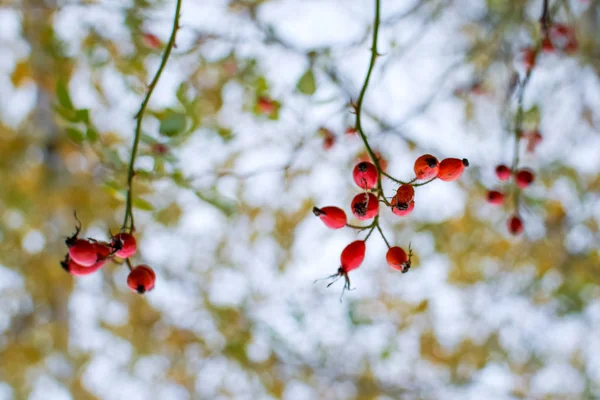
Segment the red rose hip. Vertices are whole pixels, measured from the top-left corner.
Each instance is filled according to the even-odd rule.
[[[523,189],[524,188],[528,187],[534,180],[534,175],[531,171],[527,170],[521,170],[517,172],[515,181],[518,187]]]
[[[523,223],[520,217],[515,215],[510,218],[507,222],[509,232],[513,235],[518,235],[522,233],[524,228]]]
[[[132,269],[127,278],[127,283],[130,288],[140,294],[142,294],[151,290],[154,288],[156,277],[154,272],[151,268],[146,265],[139,265]]]
[[[415,202],[413,201],[412,201],[408,204],[408,208],[404,209],[400,209],[397,205],[398,205],[398,200],[397,202],[396,196],[394,196],[391,202],[391,206],[392,212],[396,215],[401,216],[405,216],[409,214],[413,211],[415,206]]]
[[[363,161],[356,165],[353,171],[353,178],[355,183],[360,187],[364,189],[369,189],[373,187],[377,184],[378,174],[375,165],[367,161]]]
[[[465,168],[469,166],[469,163],[467,159],[448,158],[440,161],[439,171],[437,176],[440,180],[448,182],[454,181],[458,179],[462,174]]]
[[[429,154],[426,154],[421,156],[415,161],[414,168],[415,175],[417,179],[422,180],[428,180],[436,177],[439,171],[439,163],[437,159],[433,156]]]
[[[504,194],[498,191],[492,190],[487,192],[487,200],[490,204],[499,205],[503,203],[504,201]]]
[[[339,207],[328,206],[321,208],[314,207],[313,210],[314,215],[320,218],[326,226],[332,229],[339,229],[344,227],[347,222],[347,218],[345,212]]]
[[[90,267],[96,263],[98,259],[96,244],[84,239],[75,239],[72,243],[68,244],[69,246],[69,254],[70,258],[78,264],[84,267]]]
[[[497,178],[502,181],[506,181],[510,178],[511,174],[511,170],[505,165],[498,165],[495,170]]]
[[[378,200],[376,196],[370,193],[362,193],[355,196],[351,203],[351,207],[353,215],[360,220],[367,220],[373,218],[378,214],[379,206]]]
[[[114,237],[113,242],[113,247],[120,248],[115,253],[118,257],[123,258],[128,258],[132,256],[136,253],[137,247],[136,240],[134,236],[128,233],[119,233]]]

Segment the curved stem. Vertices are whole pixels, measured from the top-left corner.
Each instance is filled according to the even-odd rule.
[[[425,185],[437,179],[437,177],[435,177],[431,179],[421,183],[416,184],[412,184],[413,187],[417,187]]]
[[[383,232],[378,223],[377,226],[376,226],[381,236],[386,244],[389,250],[391,247],[388,241],[383,233]]]
[[[127,229],[128,222],[130,222],[129,229],[130,234],[134,229],[134,221],[132,208],[133,198],[132,184],[135,173],[134,166],[139,144],[141,133],[141,128],[143,117],[152,94],[160,78],[175,44],[176,34],[179,27],[179,22],[182,0],[177,0],[176,7],[171,35],[164,52],[158,69],[154,77],[148,87],[148,91],[142,103],[138,112],[135,117],[136,121],[135,133],[134,137],[132,150],[128,170],[126,209],[122,229]]]
[[[359,134],[363,142],[370,157],[377,168],[378,174],[378,189],[381,190],[381,179],[382,171],[379,159],[375,156],[374,152],[369,144],[366,136],[363,130],[361,122],[362,105],[363,105],[364,98],[378,54],[377,49],[377,44],[380,21],[380,0],[375,0],[375,11],[373,27],[373,36],[370,61],[366,77],[360,92],[359,97],[355,106],[356,120],[356,124],[355,128]]]

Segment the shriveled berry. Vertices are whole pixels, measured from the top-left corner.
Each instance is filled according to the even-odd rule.
[[[415,161],[414,168],[415,175],[417,179],[422,180],[428,180],[436,177],[439,171],[439,163],[437,159],[433,156],[429,154],[426,154],[421,156]]]
[[[499,205],[503,203],[504,199],[504,194],[498,191],[492,190],[487,192],[487,200],[490,204]]]
[[[365,255],[366,247],[365,241],[361,240],[358,240],[353,242],[346,246],[342,252],[340,257],[341,261],[341,271],[346,274],[351,271],[358,268],[362,263],[364,259]]]
[[[79,264],[74,261],[67,255],[61,263],[62,268],[67,272],[75,276],[82,276],[91,274],[95,272],[101,268],[105,263],[104,259],[97,262],[91,266],[83,266]]]
[[[332,206],[329,206],[321,208],[314,207],[313,210],[314,215],[319,217],[327,227],[334,229],[339,229],[344,227],[347,222],[347,218],[345,212],[341,208]]]
[[[413,186],[406,184],[402,184],[397,190],[395,197],[396,203],[394,207],[400,210],[408,210],[410,202],[414,201],[414,196],[415,192]]]
[[[378,174],[377,169],[374,164],[366,161],[362,161],[356,165],[353,171],[353,178],[355,183],[360,187],[364,189],[369,189],[373,187],[377,184]]]
[[[516,181],[517,186],[521,188],[525,188],[529,186],[534,180],[534,174],[529,170],[521,170],[517,172],[515,181]]]
[[[397,207],[398,202],[395,196],[392,199],[391,204],[392,208],[391,206],[392,212],[396,215],[401,216],[405,216],[409,214],[413,211],[415,206],[415,202],[413,201],[412,201],[408,204],[408,208],[404,209],[401,209]]]
[[[508,180],[510,178],[511,174],[511,170],[505,165],[498,165],[495,171],[497,176],[499,180],[504,181]]]
[[[118,246],[117,242],[120,242],[121,246],[119,250],[115,253],[118,257],[123,258],[128,258],[132,256],[136,253],[137,247],[136,240],[134,236],[130,234],[126,233],[119,233],[114,237],[113,242],[113,247]]]
[[[154,288],[156,277],[154,272],[149,266],[145,265],[139,265],[132,269],[127,278],[127,283],[130,288],[140,294],[142,294],[151,290]]]
[[[515,215],[510,218],[507,222],[509,232],[513,235],[518,235],[522,233],[524,228],[523,223],[520,217]]]
[[[89,241],[84,239],[75,239],[69,247],[69,254],[70,258],[74,260],[78,264],[84,267],[90,267],[96,263],[98,259],[95,243]]]
[[[396,246],[389,248],[386,254],[386,260],[389,266],[394,269],[402,271],[403,269],[403,265],[408,261],[408,257],[405,251],[401,247]]]
[[[469,166],[469,163],[467,159],[447,158],[440,162],[438,177],[440,180],[448,182],[456,180],[461,176],[465,168]]]
[[[379,206],[378,200],[376,196],[370,193],[362,193],[355,196],[351,203],[351,207],[353,215],[360,220],[367,220],[373,218],[378,214]]]

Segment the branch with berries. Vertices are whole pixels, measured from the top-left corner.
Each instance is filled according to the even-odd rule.
[[[412,250],[409,243],[408,252],[398,246],[391,246],[380,225],[379,207],[381,202],[397,216],[408,216],[415,207],[415,188],[428,184],[437,179],[448,182],[458,179],[469,164],[468,159],[448,158],[439,162],[437,158],[429,154],[422,155],[415,161],[414,168],[415,177],[407,182],[398,179],[386,172],[381,160],[373,150],[364,131],[361,121],[364,99],[378,55],[377,46],[380,21],[380,0],[375,0],[375,11],[370,63],[357,102],[352,104],[356,118],[354,130],[360,135],[371,161],[362,161],[355,166],[352,173],[354,181],[363,191],[354,197],[350,206],[353,215],[360,221],[373,220],[371,224],[363,226],[349,224],[345,212],[340,207],[330,206],[320,208],[314,207],[313,212],[328,227],[332,229],[350,228],[360,232],[367,231],[365,238],[351,243],[341,252],[340,266],[336,273],[324,279],[332,279],[327,288],[342,277],[345,281],[342,292],[342,297],[345,290],[351,290],[349,272],[360,267],[365,257],[366,243],[376,229],[388,247],[386,261],[391,268],[407,273],[411,266]],[[382,184],[384,177],[399,185],[391,201],[386,198]]]
[[[135,162],[142,130],[142,121],[151,97],[158,83],[174,47],[179,24],[182,0],[177,0],[171,35],[163,53],[159,67],[149,85],[148,90],[135,117],[136,124],[127,177],[127,192],[124,218],[120,233],[113,237],[112,233],[110,242],[105,242],[90,238],[83,239],[78,237],[82,227],[79,220],[74,234],[65,240],[68,252],[61,264],[66,271],[75,276],[88,275],[99,270],[109,260],[124,260],[130,271],[126,282],[130,288],[140,294],[150,291],[154,288],[156,279],[155,272],[147,265],[132,266],[131,259],[137,252],[137,244],[134,236],[135,228],[133,209],[133,179],[135,175]]]

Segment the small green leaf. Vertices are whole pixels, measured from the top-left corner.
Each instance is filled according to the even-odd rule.
[[[66,121],[75,123],[76,122],[75,118],[75,114],[74,110],[67,109],[58,104],[54,104],[53,107],[54,111],[63,119]]]
[[[86,132],[86,135],[87,139],[90,143],[94,143],[97,142],[98,138],[98,133],[93,127],[89,127]]]
[[[212,193],[208,194],[206,193],[202,193],[199,191],[195,191],[196,196],[200,199],[220,210],[224,214],[227,216],[233,215],[235,211],[235,206],[234,204],[223,199],[219,197],[216,193]]]
[[[539,108],[536,104],[534,106],[524,112],[523,120],[525,124],[530,125],[536,127],[539,125],[541,117]]]
[[[302,93],[308,95],[313,95],[316,90],[316,83],[314,74],[312,69],[308,69],[300,78],[297,83],[297,90]]]
[[[82,122],[87,125],[89,122],[89,110],[87,109],[80,109],[75,111],[75,122]]]
[[[65,130],[67,135],[69,139],[79,144],[82,143],[85,137],[83,133],[79,130],[75,128],[70,127]]]
[[[57,83],[56,88],[56,95],[60,105],[67,109],[72,110],[74,109],[67,87],[64,81],[59,80]]]
[[[139,197],[133,199],[132,203],[133,207],[134,207],[141,210],[149,211],[153,211],[154,207],[151,203],[146,200]]]
[[[230,141],[233,137],[233,133],[231,129],[220,127],[219,127],[217,131],[217,132],[222,139],[226,142]]]
[[[167,114],[166,118],[162,119],[160,123],[159,132],[166,136],[172,137],[177,135],[181,133],[185,130],[186,126],[186,117],[183,113],[171,112]]]

